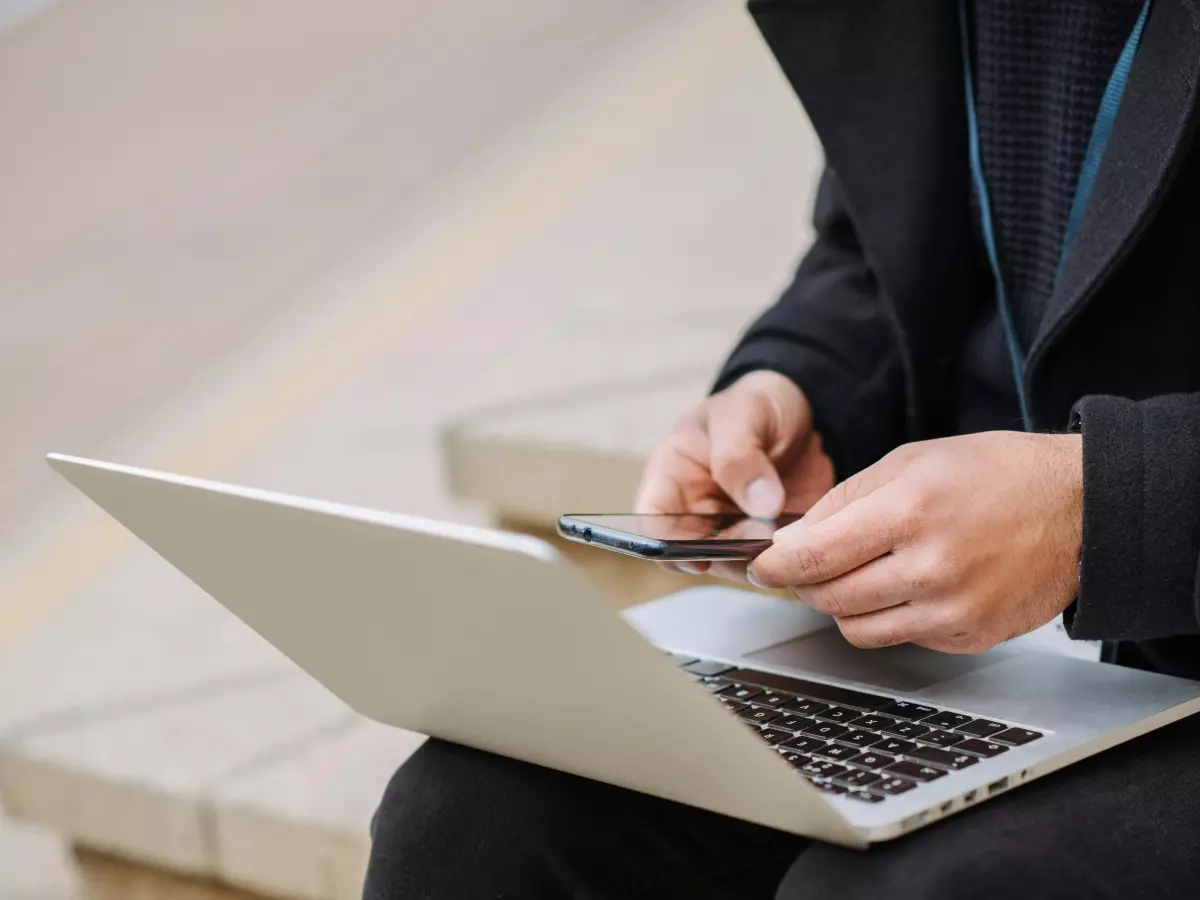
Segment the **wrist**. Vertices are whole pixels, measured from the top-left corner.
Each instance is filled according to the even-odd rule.
[[[1063,589],[1067,604],[1078,595],[1082,568],[1083,500],[1083,444],[1081,434],[1069,434],[1040,436],[1050,445],[1053,461],[1050,468],[1053,475],[1056,519],[1063,562]]]

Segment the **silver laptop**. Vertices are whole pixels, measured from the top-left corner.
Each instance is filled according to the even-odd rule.
[[[547,544],[540,540],[54,454],[49,464],[158,553],[360,713],[390,724],[825,841],[860,847],[899,836],[1200,709],[1200,683],[1004,646],[978,656],[947,656],[911,647],[862,652],[845,643],[828,621],[797,604],[734,588],[695,588],[618,614]]]

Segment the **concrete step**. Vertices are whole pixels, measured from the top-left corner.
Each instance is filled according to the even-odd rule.
[[[68,841],[50,829],[22,821],[0,818],[0,896],[6,900],[83,900],[84,896],[81,878]]]

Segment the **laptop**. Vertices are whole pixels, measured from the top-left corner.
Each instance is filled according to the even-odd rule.
[[[73,457],[52,455],[49,464],[149,546],[358,712],[388,724],[809,837],[860,848],[913,831],[1200,709],[1200,683],[1005,645],[977,656],[950,656],[907,646],[875,651],[855,650],[824,618],[798,604],[735,588],[697,587],[618,613],[548,544],[535,538],[411,517]]]

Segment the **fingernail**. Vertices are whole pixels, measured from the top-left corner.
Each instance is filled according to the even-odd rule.
[[[695,564],[686,562],[678,563],[678,569],[683,573],[691,575],[699,575],[703,574],[703,569]]]
[[[752,516],[761,517],[775,517],[779,512],[783,503],[783,494],[781,485],[767,477],[761,477],[750,484],[745,493],[746,508],[745,512]]]
[[[764,590],[769,590],[769,588],[759,580],[753,568],[748,568],[746,572],[746,577],[750,584]]]

